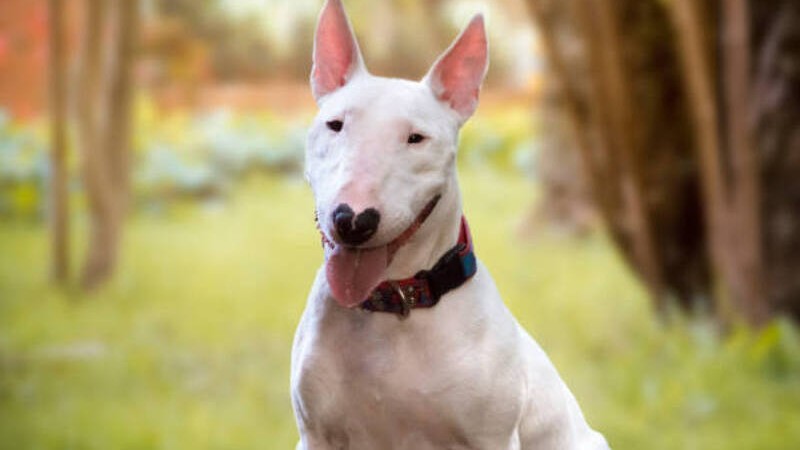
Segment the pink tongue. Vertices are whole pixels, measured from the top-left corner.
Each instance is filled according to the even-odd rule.
[[[388,251],[386,246],[369,249],[348,249],[338,246],[328,252],[326,266],[326,274],[334,299],[344,307],[353,307],[366,300],[370,293],[381,281],[388,264]]]

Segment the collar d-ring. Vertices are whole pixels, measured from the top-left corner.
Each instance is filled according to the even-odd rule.
[[[401,301],[400,304],[401,308],[399,313],[400,317],[404,319],[410,314],[410,310],[415,306],[416,302],[415,294],[413,288],[407,290],[396,281],[391,281],[390,283],[391,285],[399,295]]]

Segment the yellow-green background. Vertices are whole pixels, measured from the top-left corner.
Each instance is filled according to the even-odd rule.
[[[119,274],[109,286],[91,296],[47,286],[47,249],[44,226],[13,222],[0,224],[0,449],[288,449],[297,441],[287,386],[292,335],[321,254],[312,218],[312,202],[308,188],[294,177],[268,176],[243,182],[227,205],[215,209],[188,205],[161,216],[136,215],[129,222]],[[797,334],[789,325],[778,322],[759,334],[737,329],[721,340],[702,320],[677,320],[665,327],[655,320],[642,290],[600,231],[578,241],[543,232],[529,239],[520,239],[521,212],[536,199],[533,184],[514,173],[470,168],[461,174],[466,210],[474,232],[477,252],[491,271],[508,306],[547,351],[578,398],[590,423],[606,434],[614,449],[792,449],[800,442],[800,363]],[[74,234],[81,235],[84,224],[80,222]]]

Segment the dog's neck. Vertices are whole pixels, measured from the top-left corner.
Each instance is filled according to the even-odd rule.
[[[399,279],[411,277],[420,270],[431,268],[441,256],[455,245],[458,239],[462,214],[461,197],[456,176],[454,173],[447,183],[441,198],[431,214],[415,234],[397,252],[387,270],[386,279]]]

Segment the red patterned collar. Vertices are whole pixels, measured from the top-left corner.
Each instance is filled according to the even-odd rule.
[[[477,267],[471,235],[466,219],[462,215],[459,237],[456,245],[446,252],[431,269],[418,271],[413,277],[404,279],[384,281],[373,290],[370,295],[359,307],[365,310],[375,312],[385,312],[397,314],[399,318],[405,319],[413,308],[429,308],[435,306],[444,294],[459,287],[467,281],[476,273]]]

